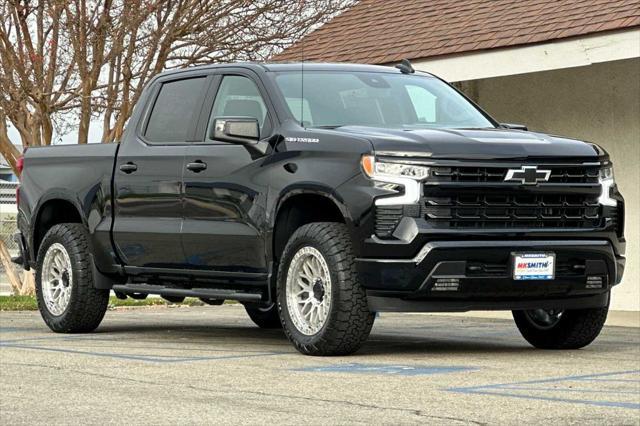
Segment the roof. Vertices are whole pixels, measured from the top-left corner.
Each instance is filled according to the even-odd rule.
[[[330,63],[308,62],[304,62],[304,71],[342,71],[365,72],[374,72],[399,73],[400,71],[395,68],[387,66],[372,65],[348,63]],[[261,64],[269,71],[277,72],[282,71],[300,71],[302,66],[302,62],[281,63],[267,63]]]
[[[378,64],[397,62],[403,58],[414,59],[503,47],[523,45],[640,26],[640,0],[453,0],[363,0],[271,59],[276,60],[301,60],[346,62],[358,62]]]
[[[238,62],[234,63],[228,63],[201,65],[169,70],[160,73],[155,77],[161,77],[179,74],[197,72],[205,70],[224,68],[243,68],[255,71],[280,72],[287,71],[300,71],[303,63],[299,62]],[[304,71],[340,71],[363,72],[401,73],[398,69],[388,66],[348,63],[343,63],[310,62],[304,61]],[[427,73],[416,71],[423,75],[429,75]]]

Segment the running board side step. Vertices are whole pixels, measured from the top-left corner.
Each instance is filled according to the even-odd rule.
[[[127,295],[138,294],[156,294],[162,296],[191,297],[216,300],[236,300],[242,302],[258,302],[262,301],[262,294],[258,293],[254,293],[242,292],[234,290],[199,288],[188,289],[174,288],[153,285],[139,284],[116,284],[111,288],[115,292]]]

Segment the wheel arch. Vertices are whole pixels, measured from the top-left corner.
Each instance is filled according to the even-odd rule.
[[[35,210],[31,228],[31,242],[32,260],[36,260],[38,251],[43,238],[51,227],[61,223],[80,223],[86,227],[87,225],[85,218],[81,213],[80,203],[72,197],[61,191],[51,191],[47,196],[43,196]]]
[[[314,186],[292,187],[282,194],[276,206],[271,225],[272,232],[269,246],[271,259],[277,264],[279,258],[290,235],[301,226],[313,222],[336,222],[350,224],[351,220],[348,210],[343,202],[331,188],[319,185]]]

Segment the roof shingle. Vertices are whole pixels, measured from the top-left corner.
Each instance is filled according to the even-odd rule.
[[[413,59],[503,47],[544,42],[557,39],[640,26],[640,0],[463,0],[361,0],[360,2],[276,56],[272,60],[298,60],[336,62],[385,63],[395,62],[405,58]]]

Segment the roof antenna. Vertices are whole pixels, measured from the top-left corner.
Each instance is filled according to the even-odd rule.
[[[397,68],[404,74],[411,74],[415,73],[415,71],[411,63],[408,59],[406,59],[406,58],[402,60],[400,64],[395,65],[395,68]]]
[[[304,128],[304,71],[304,35],[301,40],[301,88],[300,111],[300,126]]]

